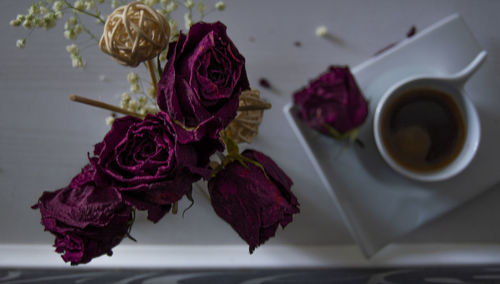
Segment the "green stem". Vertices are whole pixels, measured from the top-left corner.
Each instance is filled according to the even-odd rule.
[[[89,35],[91,39],[98,43],[99,43],[99,38],[92,33],[89,29],[82,24],[79,25],[82,27],[83,31]],[[77,12],[73,11],[74,15],[78,20],[81,24],[81,20]]]
[[[82,25],[84,31],[94,40],[98,43],[99,43],[99,39],[88,29],[84,26]]]
[[[85,14],[85,15],[93,17],[97,19],[99,23],[104,24],[105,22],[106,21],[99,16],[99,15],[88,12],[88,11],[77,9],[66,0],[64,0],[64,2],[67,6],[67,7],[71,9],[75,12],[82,13],[80,14]]]
[[[77,12],[93,17],[97,19],[100,24],[104,24],[105,22],[106,21],[99,16],[95,14],[93,14],[84,10],[80,10],[73,7],[70,8]]]

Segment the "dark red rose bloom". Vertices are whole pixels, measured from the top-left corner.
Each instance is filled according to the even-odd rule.
[[[193,128],[191,132],[184,132],[190,136],[178,138],[184,142],[188,140],[198,140],[203,137],[217,138],[219,132],[225,128],[235,117],[239,103],[239,96],[242,91],[250,88],[245,69],[245,60],[228,37],[226,33],[226,26],[219,22],[210,24],[201,22],[195,24],[191,27],[187,36],[181,33],[178,41],[171,44],[167,55],[168,61],[158,85],[159,90],[157,99],[160,109],[166,112],[173,118],[186,127]]]
[[[291,189],[293,183],[289,177],[278,167],[274,161],[262,153],[252,150],[246,150],[241,155],[260,164],[262,168],[252,163],[246,162],[245,166],[236,161],[229,164],[207,183],[212,204],[216,214],[230,224],[233,228],[249,245],[250,254],[257,247],[275,235],[278,225],[284,227],[292,221],[292,216],[299,212],[299,204]]]
[[[72,181],[69,186],[52,192],[44,192],[33,209],[39,209],[42,217],[41,222],[45,228],[56,236],[55,242],[56,252],[61,253],[64,261],[73,264],[88,263],[92,259],[104,254],[112,255],[112,248],[119,244],[128,231],[132,221],[132,209],[123,202],[120,193],[110,186],[97,186],[94,181],[95,169],[89,164]]]
[[[148,210],[148,219],[154,222],[158,221],[170,210],[171,204],[179,200],[191,190],[192,183],[203,177],[207,177],[210,172],[208,165],[210,156],[218,149],[222,147],[218,141],[205,139],[197,143],[183,144],[178,141],[173,122],[167,114],[161,112],[155,115],[149,115],[143,120],[132,117],[127,117],[116,119],[111,129],[100,143],[95,146],[93,162],[105,182],[109,182],[120,192],[127,203],[140,210]],[[181,127],[180,131],[184,131]]]
[[[341,67],[331,66],[329,70],[318,78],[314,80],[305,88],[299,91],[294,94],[294,103],[298,110],[298,116],[309,126],[325,134],[331,134],[330,127],[337,131],[338,133],[343,134],[360,126],[365,120],[368,114],[368,105],[348,67]]]

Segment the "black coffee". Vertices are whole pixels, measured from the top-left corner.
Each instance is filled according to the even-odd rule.
[[[466,131],[463,116],[456,102],[446,93],[433,89],[421,88],[408,91],[389,102],[381,118],[381,129],[382,139],[391,157],[399,164],[409,170],[420,172],[428,172],[437,170],[444,167],[453,161],[458,155],[463,147]]]

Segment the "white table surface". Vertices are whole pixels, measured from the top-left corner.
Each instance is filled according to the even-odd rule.
[[[257,249],[253,255],[248,255],[248,248],[230,227],[217,217],[202,193],[195,191],[196,205],[183,217],[169,214],[156,225],[146,221],[144,215],[139,215],[132,232],[138,243],[126,240],[114,250],[115,256],[95,259],[90,266],[169,267],[288,267],[293,266],[310,267],[348,265],[409,265],[463,263],[500,263],[500,206],[500,186],[495,187],[459,208],[421,227],[381,251],[370,260],[365,259],[353,241],[306,155],[285,119],[281,108],[291,100],[292,93],[332,64],[345,64],[355,66],[370,58],[375,51],[403,37],[413,24],[420,30],[453,13],[460,13],[480,43],[489,54],[488,59],[495,66],[496,76],[500,80],[500,34],[499,1],[429,1],[390,0],[368,1],[355,0],[335,1],[284,1],[227,1],[227,11],[209,14],[207,21],[220,20],[228,26],[228,33],[246,59],[246,66],[251,86],[259,89],[258,80],[264,76],[279,90],[280,95],[261,88],[263,96],[273,104],[273,109],[266,112],[259,136],[252,147],[267,153],[291,176],[295,183],[293,189],[301,204],[301,212],[284,231],[279,229],[276,237]],[[109,112],[70,102],[67,95],[73,93],[117,104],[121,93],[128,90],[126,75],[131,69],[117,65],[94,45],[81,52],[89,64],[85,70],[73,69],[64,45],[69,44],[62,36],[62,23],[49,32],[37,31],[30,35],[25,50],[16,49],[15,40],[25,35],[24,29],[10,27],[7,23],[19,13],[25,13],[30,1],[22,0],[2,0],[0,4],[1,25],[0,58],[0,266],[64,266],[62,260],[52,250],[53,236],[42,230],[39,212],[29,209],[43,191],[64,187],[86,162],[86,155],[95,143],[100,142],[109,127],[103,122]],[[315,36],[315,27],[324,24],[339,41],[335,43]],[[181,210],[189,205],[185,199],[180,205]],[[294,45],[295,40],[303,43],[299,48]]]

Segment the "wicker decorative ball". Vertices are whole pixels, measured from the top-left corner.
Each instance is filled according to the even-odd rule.
[[[228,125],[224,131],[227,136],[238,143],[246,142],[247,143],[251,143],[253,139],[257,136],[259,127],[262,121],[264,110],[271,106],[260,98],[260,92],[255,89],[247,90],[242,92],[239,99],[239,105],[240,109],[235,119]],[[242,107],[257,107],[253,110],[247,110],[241,111]],[[262,108],[258,108],[262,106],[267,106]]]
[[[119,7],[112,12],[107,18],[99,45],[102,51],[110,55],[120,64],[134,67],[145,61],[152,59],[165,49],[168,43],[170,34],[170,28],[168,22],[165,17],[150,7],[140,2],[133,2],[127,5]]]

